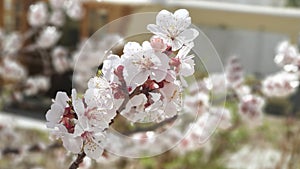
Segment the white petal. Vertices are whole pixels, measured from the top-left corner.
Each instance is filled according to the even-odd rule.
[[[167,118],[170,118],[176,115],[178,110],[177,111],[177,106],[172,102],[168,102],[170,103],[166,103],[166,105],[164,109],[165,114]]]
[[[57,92],[55,99],[55,103],[56,102],[62,106],[65,107],[67,105],[67,101],[69,101],[70,100],[68,96],[65,92]]]
[[[172,51],[177,51],[178,50],[183,46],[184,42],[183,40],[178,37],[176,37],[172,42],[171,47],[172,45]]]
[[[129,55],[133,55],[137,53],[142,52],[142,48],[140,44],[136,42],[127,42],[129,43],[125,44],[123,51],[123,53]]]
[[[176,37],[182,39],[184,44],[185,44],[194,40],[199,34],[199,33],[196,29],[190,28],[192,29],[187,29],[185,30],[181,33],[178,35],[180,36]]]
[[[157,81],[155,82],[160,82],[166,78],[167,72],[166,70],[157,69],[155,70],[156,69],[152,70],[151,75],[150,73],[150,77],[151,79]]]
[[[73,137],[72,135],[68,136],[66,134],[66,136],[62,138],[63,144],[64,147],[69,151],[70,151],[75,154],[78,154],[81,150],[83,143],[82,139],[79,137]]]
[[[186,77],[189,76],[193,75],[194,73],[194,66],[195,64],[193,59],[187,59],[189,60],[185,60],[185,62],[181,63],[180,69],[180,73],[181,75]]]
[[[88,142],[84,145],[84,151],[88,157],[89,157],[96,160],[100,158],[103,153],[104,150],[103,149],[100,145],[95,143],[96,142],[90,141]]]
[[[72,89],[72,101],[73,107],[75,111],[75,113],[79,116],[83,115],[85,110],[83,101],[81,100],[83,99],[78,98],[77,94],[76,89]]]
[[[46,113],[46,120],[50,122],[58,122],[63,114],[64,112],[64,108],[57,104],[53,104],[52,106],[51,104],[51,109],[47,111],[49,112]]]
[[[147,27],[148,30],[154,34],[158,35],[158,36],[163,38],[167,38],[167,36],[165,36],[169,33],[167,31],[158,26],[153,24],[149,24]]]
[[[129,81],[130,86],[137,86],[141,85],[148,79],[149,73],[148,71],[143,71],[139,72],[133,77],[132,78],[130,82]]]
[[[189,12],[185,9],[179,9],[174,12],[174,16],[177,18],[185,18],[189,17]]]
[[[168,27],[173,24],[168,23],[171,22],[172,22],[174,18],[173,14],[166,10],[161,10],[163,11],[160,11],[156,17],[156,24],[164,28],[168,28]]]

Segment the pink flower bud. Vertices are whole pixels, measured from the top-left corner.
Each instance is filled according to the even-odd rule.
[[[151,40],[150,39],[152,48],[156,50],[157,51],[164,51],[166,48],[166,46],[162,39],[158,37],[154,36]]]

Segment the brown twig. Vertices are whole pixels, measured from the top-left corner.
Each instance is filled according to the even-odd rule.
[[[69,168],[70,169],[77,169],[81,163],[82,163],[84,158],[85,158],[86,154],[83,152],[79,154],[78,155],[75,161],[73,162]]]

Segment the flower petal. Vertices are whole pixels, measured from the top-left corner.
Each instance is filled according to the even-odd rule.
[[[81,150],[83,143],[82,139],[79,137],[74,137],[71,135],[64,135],[66,136],[62,137],[63,145],[68,151],[70,151],[75,154],[78,154]]]
[[[100,158],[104,150],[100,145],[92,141],[90,141],[86,143],[84,147],[84,151],[88,157],[92,158],[96,160]]]

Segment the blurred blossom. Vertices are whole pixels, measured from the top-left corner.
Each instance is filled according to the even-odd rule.
[[[53,46],[53,45],[57,43],[57,42],[61,36],[61,34],[57,29],[56,27],[52,26],[47,26],[47,27],[43,29],[38,38],[36,42],[39,47],[44,48],[49,48]]]
[[[190,125],[190,131],[189,131],[187,136],[185,139],[186,143],[188,143],[194,145],[201,146],[208,141],[209,141],[209,138],[214,131],[218,126],[222,129],[226,129],[230,127],[231,125],[231,114],[229,110],[224,108],[218,107],[210,107],[208,111],[207,111],[199,117],[195,123],[191,124]],[[180,143],[183,144],[184,142]]]
[[[20,34],[16,32],[14,32],[4,37],[3,38],[2,45],[2,49],[4,53],[10,55],[10,54],[14,54],[20,50],[23,44],[22,43],[22,38]]]
[[[233,89],[239,86],[243,82],[244,78],[243,70],[240,62],[239,58],[235,57],[237,56],[233,56],[229,58],[227,64],[225,68],[227,81],[228,81],[228,85],[230,85]]]
[[[188,11],[184,9],[180,9],[176,11],[175,10],[174,14],[169,12],[170,11],[164,10],[160,11],[156,17],[156,24],[149,24],[146,28],[154,34],[162,38],[165,43],[172,48],[172,51],[176,51],[180,49],[182,46],[191,42],[199,35],[198,31],[192,28],[188,28],[191,24],[191,18]]]
[[[232,121],[231,113],[228,109],[220,107],[213,107],[209,108],[209,111],[212,116],[211,119],[212,121],[216,121],[218,128],[223,129],[223,130],[227,129],[232,126],[232,124],[231,119]]]
[[[202,92],[208,94],[210,89],[206,88],[212,86],[210,85],[205,82],[203,81],[205,80],[201,80],[199,81],[198,81],[194,83],[190,84],[192,85],[189,85],[188,91],[189,89],[189,95],[194,95],[198,93],[198,92]]]
[[[192,96],[185,96],[184,101],[184,105],[183,107],[185,112],[195,114],[201,115],[202,114],[206,111],[209,106],[209,97],[206,93],[200,92]]]
[[[51,6],[53,10],[57,10],[58,9],[63,8],[63,6],[65,2],[65,0],[49,0],[50,6]]]
[[[52,52],[52,63],[56,72],[61,73],[62,73],[69,69],[70,67],[70,61],[68,59],[68,53],[66,49],[64,47],[58,46],[59,47],[55,47]]]
[[[36,76],[34,77],[30,77],[27,79],[26,80],[25,85],[25,89],[24,91],[25,95],[29,96],[37,94],[40,91],[45,91],[49,89],[50,85],[50,79],[48,77],[44,76]]]
[[[295,69],[298,70],[297,65],[298,61],[299,63],[300,58],[297,47],[293,45],[292,45],[287,41],[283,41],[282,44],[281,42],[277,48],[277,53],[274,59],[275,63],[282,67],[287,71],[295,71]]]
[[[114,34],[108,34],[103,37],[98,39],[91,39],[82,41],[78,46],[76,51],[72,54],[73,66],[75,67],[75,71],[73,77],[73,79],[77,87],[81,89],[84,89],[88,86],[86,86],[88,79],[94,75],[97,67],[99,66],[101,62],[105,63],[110,61],[102,61],[105,59],[112,54],[111,53],[112,48],[117,48],[122,46],[124,42],[122,37],[120,35]],[[106,78],[110,81],[112,79]],[[114,71],[113,70],[112,67],[110,70]],[[81,63],[79,64],[77,66],[77,63]],[[103,68],[105,69],[105,65]],[[104,74],[105,70],[103,70]]]
[[[9,144],[5,146],[12,146],[17,143],[20,139],[20,138],[19,134],[15,132],[13,124],[14,124],[13,121],[7,121],[3,122],[3,120],[0,125],[0,141]],[[1,147],[4,145],[0,145],[0,148],[2,149],[5,147]],[[3,153],[0,153],[0,157],[1,155]]]
[[[82,7],[81,1],[79,0],[66,0],[65,3],[64,3],[67,15],[72,19],[77,20],[81,19],[84,13],[84,11]]]
[[[99,39],[97,43],[98,43],[99,47],[99,48],[104,49],[108,51],[112,49],[113,48],[119,48],[123,46],[124,44],[124,40],[120,35],[116,34],[106,34],[103,38]]]
[[[282,157],[286,156],[286,155],[275,149],[264,147],[255,147],[250,145],[246,145],[233,154],[229,155],[229,160],[228,158],[227,166],[228,168],[237,169],[243,168],[244,169],[273,169],[278,168],[278,164],[287,164],[287,161],[281,161]],[[284,165],[285,167],[281,166],[281,167],[285,168],[288,166]]]
[[[18,82],[26,78],[27,73],[24,67],[19,63],[15,61],[8,58],[4,58],[2,64],[0,68],[0,75],[4,80],[5,81],[12,82],[10,81],[17,82]]]
[[[297,74],[290,73],[284,72],[283,71],[267,77],[262,81],[262,93],[269,97],[285,97],[290,95],[294,93],[297,89],[299,85],[299,79]]]
[[[218,73],[214,73],[216,74],[210,74],[206,79],[205,77],[204,81],[206,85],[206,88],[212,91],[214,95],[222,94],[226,94],[227,85],[226,76],[224,74]]]
[[[48,12],[47,5],[43,2],[40,2],[30,5],[28,15],[28,22],[31,26],[36,27],[42,26],[46,24],[48,19]]]
[[[50,17],[50,21],[49,22],[55,26],[56,26],[60,27],[64,25],[65,21],[65,16],[62,10],[54,10],[51,15]]]
[[[251,94],[251,90],[249,86],[245,85],[241,85],[235,88],[234,89],[236,93],[239,97],[240,98],[246,95],[247,95]]]
[[[242,120],[252,125],[260,125],[261,123],[262,118],[263,114],[263,107],[265,102],[263,98],[256,95],[245,95],[245,96],[241,98],[239,105],[239,113],[241,116]]]

